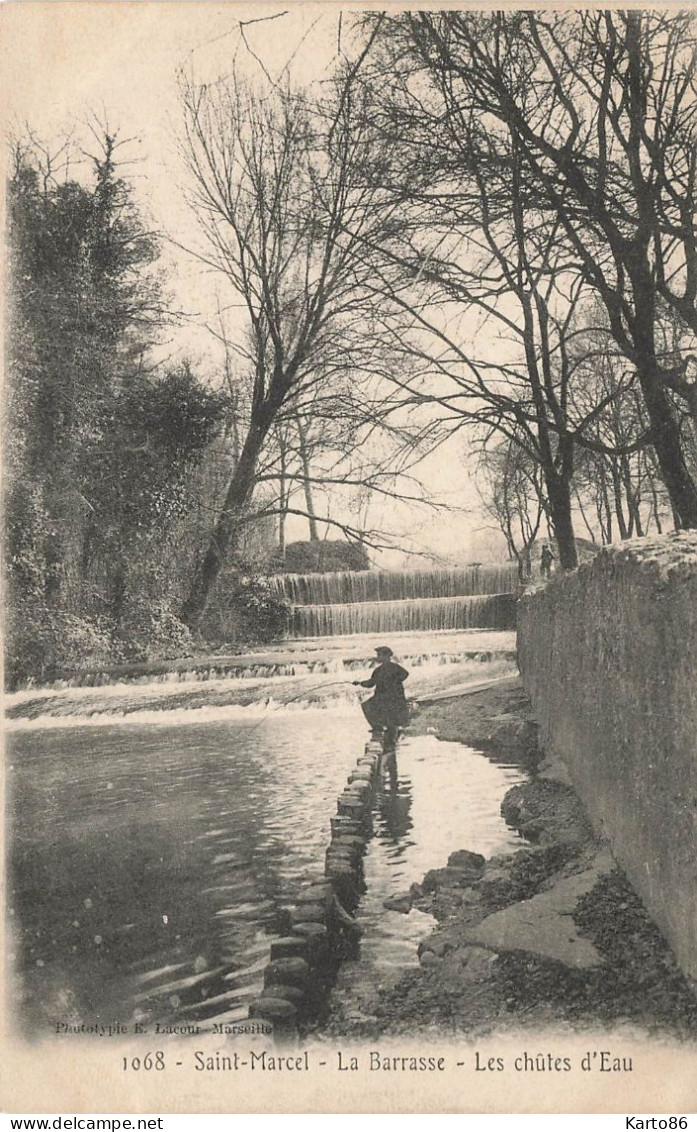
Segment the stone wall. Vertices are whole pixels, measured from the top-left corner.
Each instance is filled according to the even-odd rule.
[[[597,830],[609,840],[614,854],[670,944],[685,974],[697,979],[697,532],[681,532],[667,536],[632,541],[604,549],[590,562],[572,574],[555,576],[546,587],[526,594],[519,603],[518,630],[519,666],[539,723],[542,747],[563,760]]]

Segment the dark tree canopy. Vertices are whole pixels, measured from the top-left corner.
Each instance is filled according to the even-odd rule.
[[[53,665],[90,652],[102,659],[119,646],[120,622],[156,570],[159,545],[188,506],[187,481],[222,424],[225,399],[200,383],[187,363],[157,368],[151,361],[151,350],[169,316],[157,267],[158,243],[133,202],[131,189],[117,172],[117,140],[108,134],[89,175],[82,182],[64,176],[44,150],[29,142],[16,144],[14,170],[8,186],[8,237],[11,298],[7,338],[6,557],[11,615],[9,671],[12,680],[38,664],[45,675]]]

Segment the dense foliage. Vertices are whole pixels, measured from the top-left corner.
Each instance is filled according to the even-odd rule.
[[[167,592],[166,546],[174,524],[189,508],[188,481],[218,431],[226,406],[221,396],[199,382],[187,363],[163,369],[151,364],[151,350],[168,315],[157,271],[157,243],[133,203],[130,187],[118,175],[114,157],[115,140],[106,136],[103,156],[95,162],[88,183],[58,179],[36,149],[17,147],[8,193],[8,232],[11,296],[8,328],[6,542],[8,596],[7,667],[9,682],[53,677],[61,668],[190,648],[189,634],[173,614]]]
[[[289,606],[275,593],[267,576],[250,568],[236,571],[228,581],[224,578],[207,610],[202,628],[207,641],[215,647],[234,648],[256,644],[268,644],[283,637],[289,626]]]

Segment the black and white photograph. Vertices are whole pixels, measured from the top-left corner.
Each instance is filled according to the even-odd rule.
[[[293,3],[15,2],[1,7],[4,160],[3,423],[5,860],[3,1109],[17,1112],[270,1113],[695,1113],[697,1091],[697,7],[531,5],[422,7]]]

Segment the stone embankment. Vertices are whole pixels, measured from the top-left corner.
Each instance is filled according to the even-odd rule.
[[[277,1038],[289,1037],[297,1033],[298,1027],[310,1022],[321,1010],[341,959],[355,948],[357,930],[352,915],[364,890],[363,859],[372,830],[372,812],[376,778],[381,752],[380,743],[368,742],[337,801],[337,813],[331,820],[331,839],[326,852],[323,874],[304,884],[289,915],[289,933],[271,943],[270,960],[264,972],[264,988],[261,995],[250,1004],[248,1016],[270,1022]]]
[[[419,946],[420,972],[408,975],[382,998],[374,1023],[381,1033],[408,1034],[421,1027],[471,1036],[510,1030],[571,1027],[626,1029],[634,1034],[658,1030],[675,1037],[693,1037],[697,1032],[697,1003],[663,939],[611,855],[608,846],[596,838],[576,793],[566,784],[546,775],[555,770],[543,763],[540,776],[506,794],[501,812],[530,839],[518,852],[485,860],[463,850],[451,854],[447,867],[430,872],[411,891],[411,905],[433,914],[439,925]]]
[[[548,753],[562,759],[598,833],[608,841],[614,855],[671,946],[684,973],[697,980],[697,532],[679,532],[664,537],[637,540],[602,549],[594,559],[569,576],[557,575],[546,587],[524,596],[520,603],[518,630],[519,665],[540,729],[541,744]]]
[[[467,850],[465,829],[462,848],[454,851],[442,868],[435,869],[390,902],[390,908],[408,914],[413,907],[432,914],[438,925],[419,945],[420,966],[382,993],[372,1015],[357,1022],[337,1016],[329,1032],[356,1039],[433,1033],[469,1036],[554,1027],[626,1028],[633,1034],[660,1031],[679,1038],[697,1035],[697,1002],[662,936],[616,862],[606,841],[597,835],[562,763],[544,756],[536,744],[537,726],[521,684],[506,683],[456,700],[434,703],[421,712],[416,727],[478,748],[493,758],[524,763],[531,772],[530,781],[507,792],[501,808],[505,819],[522,834],[519,850],[487,860]]]

